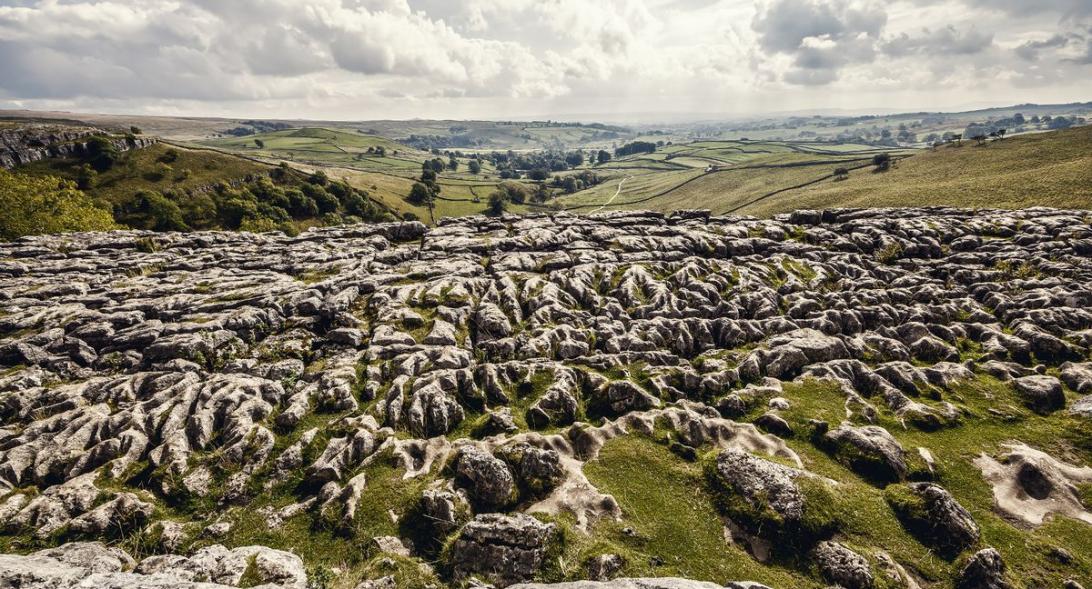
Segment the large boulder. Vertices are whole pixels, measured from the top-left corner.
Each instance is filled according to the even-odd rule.
[[[465,488],[471,502],[478,511],[496,510],[513,502],[517,496],[516,483],[511,471],[505,462],[474,446],[467,446],[461,449],[455,460],[454,471],[454,480],[456,487]]]
[[[1012,585],[1007,581],[1005,573],[1006,567],[998,551],[993,548],[986,548],[976,553],[970,557],[961,572],[956,582],[956,589],[1011,589]]]
[[[1060,382],[1056,377],[1041,375],[1033,375],[1015,379],[1014,386],[1016,391],[1027,406],[1038,413],[1047,414],[1065,407],[1065,396]]]
[[[737,449],[727,449],[719,454],[711,464],[707,465],[706,474],[719,506],[731,520],[753,534],[786,541],[784,548],[810,544],[833,530],[834,522],[821,514],[822,510],[808,503],[815,498],[809,498],[808,489],[815,493],[824,493],[824,483],[804,471],[788,467]]]
[[[480,514],[465,525],[449,548],[447,556],[452,575],[458,581],[474,575],[479,575],[502,587],[530,579],[544,566],[556,529],[555,525],[542,522],[525,514],[506,515],[496,514]]]
[[[525,443],[518,443],[498,450],[498,452],[516,474],[521,489],[533,496],[543,496],[549,493],[565,479],[565,472],[561,464],[561,456],[556,450],[538,448]]]
[[[892,485],[885,490],[885,495],[903,525],[923,543],[947,558],[952,558],[979,541],[980,534],[979,527],[969,512],[953,498],[949,492],[938,484],[922,482],[904,486]]]
[[[821,438],[821,444],[830,450],[838,460],[844,463],[859,474],[871,480],[882,484],[904,480],[909,472],[906,460],[906,453],[897,440],[884,428],[877,426],[869,426],[855,427],[848,424],[844,424],[823,434]]]
[[[1072,390],[1080,394],[1084,395],[1092,393],[1092,363],[1067,363],[1061,366],[1060,378],[1063,383]]]

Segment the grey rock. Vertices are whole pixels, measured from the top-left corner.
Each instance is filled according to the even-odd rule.
[[[908,484],[909,490],[921,500],[921,511],[902,511],[896,510],[900,518],[910,531],[923,542],[947,557],[953,557],[978,542],[980,535],[979,527],[969,512],[953,498],[947,490],[934,483],[921,482]]]
[[[501,587],[528,580],[544,565],[545,557],[555,531],[555,524],[547,524],[524,514],[509,515],[483,514],[477,516],[460,531],[450,550],[451,566],[456,579],[464,579],[472,575],[481,575]]]
[[[855,427],[846,423],[822,435],[823,443],[832,448],[836,456],[845,462],[858,473],[871,479],[882,482],[904,481],[908,473],[904,450],[895,438],[883,428],[878,426],[869,426]]]
[[[586,573],[589,580],[596,581],[604,581],[612,579],[621,570],[625,563],[624,558],[616,554],[602,554],[589,559],[586,565]]]
[[[716,460],[715,472],[723,484],[723,491],[736,493],[756,509],[772,509],[788,524],[798,523],[804,515],[805,498],[794,480],[804,475],[804,472],[781,465],[738,450],[729,449],[720,453]]]
[[[1065,407],[1065,398],[1061,384],[1056,377],[1036,375],[1019,378],[1014,381],[1014,387],[1027,405],[1038,413],[1049,413]]]
[[[812,550],[811,557],[816,563],[823,577],[828,581],[849,589],[870,589],[875,583],[866,559],[839,542],[822,541]]]
[[[1007,581],[1005,573],[1006,567],[998,551],[993,548],[986,548],[972,555],[961,571],[956,583],[956,589],[1009,589],[1013,586]]]
[[[467,490],[471,502],[480,510],[494,510],[504,507],[516,499],[516,486],[514,477],[505,462],[474,446],[467,446],[462,449],[455,460],[454,479],[456,485]]]

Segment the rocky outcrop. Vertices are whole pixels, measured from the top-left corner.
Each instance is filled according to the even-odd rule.
[[[1042,451],[1023,444],[1007,444],[1000,460],[984,454],[975,459],[975,464],[993,488],[993,494],[999,509],[1009,516],[1030,525],[1040,525],[1049,514],[1058,513],[1092,524],[1092,506],[1084,505],[1077,491],[1079,485],[1092,484],[1092,467],[1073,465],[1062,461]]]
[[[858,427],[844,424],[822,435],[821,443],[830,448],[834,455],[864,477],[884,483],[904,480],[907,475],[906,453],[896,439],[884,428],[877,426],[866,426]]]
[[[124,551],[94,542],[66,544],[58,548],[40,551],[24,556],[0,555],[0,586],[24,589],[65,589],[71,587],[101,587],[113,589],[174,588],[187,589],[216,589],[241,586],[243,582],[260,584],[269,589],[306,589],[307,577],[302,560],[294,554],[259,546],[242,547],[231,550],[215,545],[202,549],[191,556],[165,555],[150,556],[137,563]]]
[[[956,589],[1010,589],[1012,586],[1005,577],[1006,566],[997,550],[993,548],[986,548],[971,556],[962,570],[956,582]]]
[[[555,525],[543,523],[532,517],[522,514],[511,516],[485,514],[477,516],[463,528],[450,548],[449,562],[456,580],[479,574],[502,587],[530,579],[543,566],[555,532]]]
[[[888,500],[906,528],[922,542],[947,558],[952,558],[979,541],[980,533],[979,527],[969,512],[953,498],[947,490],[936,483],[910,483],[904,488],[893,486],[887,489]]]
[[[811,557],[816,563],[822,575],[827,581],[848,589],[870,589],[874,584],[874,580],[866,559],[839,542],[822,541],[812,550]]]
[[[50,158],[60,157],[81,156],[86,153],[89,136],[105,136],[118,151],[144,148],[156,143],[157,139],[150,137],[120,137],[112,136],[100,129],[85,127],[63,127],[38,125],[24,127],[10,128],[0,128],[0,167],[9,169],[16,166]]]
[[[1049,376],[1035,375],[1018,378],[1014,381],[1014,386],[1026,404],[1036,412],[1046,414],[1064,407],[1065,399],[1061,383],[1057,378]]]

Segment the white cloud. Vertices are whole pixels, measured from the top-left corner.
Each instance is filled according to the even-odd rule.
[[[11,0],[0,8],[0,105],[89,110],[182,111],[205,114],[357,118],[396,116],[508,116],[631,111],[716,112],[825,107],[873,107],[920,99],[918,88],[935,86],[929,100],[962,105],[971,87],[997,101],[1033,101],[1035,84],[1050,86],[1048,95],[1092,99],[1092,1],[1050,0],[1034,3],[1015,0],[556,0],[72,0]],[[907,106],[933,109],[941,104]]]

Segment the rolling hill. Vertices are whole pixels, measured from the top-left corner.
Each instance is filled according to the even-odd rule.
[[[764,216],[804,208],[856,207],[936,205],[1017,209],[1025,207],[1048,206],[1063,208],[1092,208],[1092,125],[1079,128],[1024,136],[992,142],[979,146],[969,141],[919,153],[898,163],[887,173],[853,173],[847,181],[821,183],[743,206],[739,212]]]
[[[154,230],[237,229],[256,231],[281,230],[291,234],[310,226],[393,219],[389,209],[364,191],[330,178],[323,174],[310,174],[285,166],[273,166],[254,160],[211,149],[194,149],[166,143],[158,143],[146,148],[119,153],[109,167],[95,171],[81,156],[48,159],[17,167],[13,172],[23,176],[64,179],[81,188],[99,207],[112,213],[116,221],[124,226]]]
[[[689,208],[708,208],[717,214],[734,213],[768,216],[803,208],[947,205],[951,206],[1017,208],[1039,206],[1092,209],[1092,125],[1068,130],[1033,134],[977,145],[971,141],[943,146],[935,150],[895,151],[896,161],[888,172],[874,173],[870,162],[875,149],[828,148],[822,151],[797,149],[787,154],[783,148],[764,154],[752,149],[750,157],[738,163],[705,170],[662,170],[634,163],[625,172],[632,177],[612,200],[616,187],[600,186],[559,200],[567,208],[578,212],[593,209],[648,209],[667,211]],[[710,155],[707,143],[686,146],[687,153]],[[833,179],[834,167],[847,167],[851,172],[846,180]],[[712,150],[719,157],[739,157],[721,150]]]

